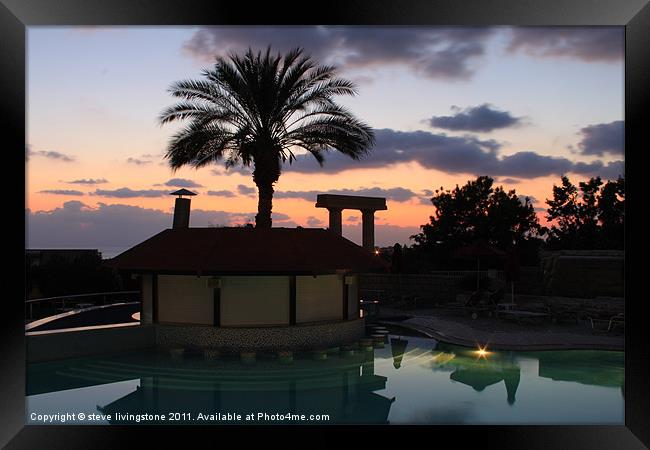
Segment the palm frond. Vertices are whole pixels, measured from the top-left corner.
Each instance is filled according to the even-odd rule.
[[[189,121],[188,125],[173,136],[170,140],[166,156],[174,170],[186,164],[197,168],[213,162],[224,161],[227,168],[238,165],[265,164],[272,164],[270,170],[279,176],[279,163],[295,161],[294,147],[306,149],[322,166],[325,153],[335,149],[354,159],[360,159],[368,153],[374,143],[373,131],[368,125],[360,121],[348,110],[335,102],[334,97],[341,95],[356,95],[356,86],[350,81],[336,76],[336,67],[327,65],[318,65],[300,48],[294,48],[284,55],[274,55],[268,46],[265,51],[254,52],[250,47],[244,54],[232,53],[226,57],[218,57],[213,67],[203,70],[201,80],[181,80],[170,86],[169,93],[180,100],[162,112],[159,118],[161,124],[177,121]]]

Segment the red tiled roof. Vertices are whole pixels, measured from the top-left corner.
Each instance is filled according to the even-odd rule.
[[[249,227],[229,227],[225,228],[185,228],[167,229],[108,261],[107,265],[122,270],[134,272],[187,273],[207,274],[264,273],[331,273],[341,269],[353,272],[384,271],[388,266],[379,256],[373,255],[354,243],[326,229],[300,228],[280,228],[260,229]]]

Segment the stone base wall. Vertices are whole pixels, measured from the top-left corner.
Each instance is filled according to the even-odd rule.
[[[364,318],[347,321],[341,321],[312,324],[302,324],[290,326],[243,328],[233,328],[163,324],[156,324],[156,346],[163,348],[182,347],[191,349],[212,348],[235,352],[244,350],[257,351],[302,350],[325,349],[356,341],[364,336],[365,330]]]

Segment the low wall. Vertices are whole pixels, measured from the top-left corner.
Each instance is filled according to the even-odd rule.
[[[155,346],[155,330],[153,326],[147,325],[138,325],[134,326],[123,326],[63,331],[42,332],[42,334],[27,334],[26,339],[26,359],[27,363],[86,356],[129,351],[148,348]]]
[[[399,297],[403,295],[411,295],[433,299],[437,302],[446,302],[455,301],[457,294],[474,288],[476,281],[476,272],[468,271],[451,271],[428,274],[359,274],[359,286],[360,298],[364,300],[386,300],[392,297]],[[483,281],[489,277],[487,271],[481,271],[479,275]]]
[[[624,312],[625,306],[625,302],[623,298],[619,297],[601,297],[589,298],[567,297],[549,296],[527,295],[516,294],[516,303],[521,306],[528,307],[537,307],[546,306],[554,308],[563,308],[589,312],[594,312],[599,311],[606,315],[612,315]],[[506,293],[506,299],[510,298]]]
[[[290,326],[243,328],[231,328],[204,326],[194,326],[163,324],[156,324],[156,343],[159,347],[210,348],[218,348],[227,351],[252,350],[261,351],[270,351],[282,349],[292,350],[309,349],[324,349],[355,341],[363,337],[365,332],[364,318],[355,320],[330,322],[314,324],[301,324]]]
[[[606,297],[624,297],[624,255],[622,251],[593,251],[560,251],[546,254],[542,256],[542,264],[544,275],[545,294],[555,296],[593,298],[601,296]]]

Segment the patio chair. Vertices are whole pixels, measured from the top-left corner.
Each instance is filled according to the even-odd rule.
[[[495,306],[499,303],[504,299],[504,289],[502,288],[497,288],[497,289],[489,291],[488,292],[488,303]]]
[[[619,313],[612,316],[611,313],[606,316],[603,313],[599,314],[592,313],[587,318],[591,326],[592,333],[608,333],[613,329],[617,327],[624,327],[624,313]]]
[[[624,327],[625,324],[624,313],[620,313],[611,317],[609,323],[607,331],[609,332],[610,331],[617,327],[625,328]]]
[[[470,296],[462,307],[463,311],[469,314],[472,319],[477,319],[480,313],[487,313],[488,316],[492,316],[496,307],[496,303],[492,304],[490,302],[490,297],[485,298],[483,291],[474,291]]]

